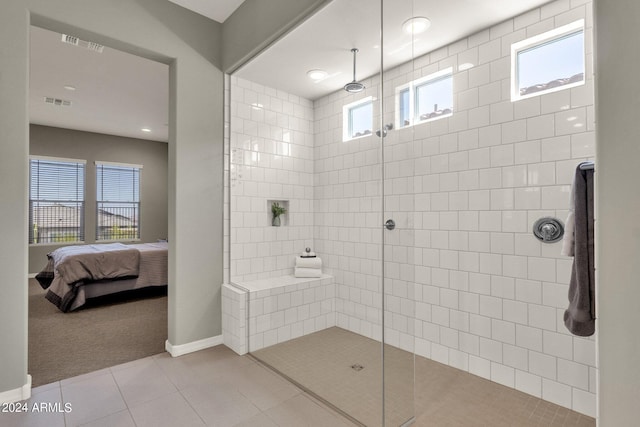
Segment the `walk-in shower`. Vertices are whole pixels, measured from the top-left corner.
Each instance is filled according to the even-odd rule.
[[[334,0],[227,78],[228,118],[228,282],[223,289],[224,342],[240,354],[247,353],[345,415],[353,423],[370,426],[435,425],[444,421],[463,426],[475,417],[487,426],[513,421],[523,425],[537,418],[538,398],[546,399],[558,416],[574,417],[578,425],[590,425],[595,411],[595,338],[573,337],[562,324],[572,260],[560,254],[560,243],[541,242],[531,231],[539,218],[566,218],[572,178],[576,165],[595,156],[590,2],[506,1],[496,8],[482,2],[452,2]],[[512,44],[530,41],[532,52],[542,39],[547,47],[568,23],[585,38],[578,56],[584,59],[584,83],[521,99],[512,98]],[[402,29],[412,17],[428,17],[432,25],[421,34]],[[272,225],[271,206],[285,207],[278,226]],[[298,263],[306,248],[317,255],[315,260]],[[308,79],[310,69],[327,72],[323,79]],[[534,73],[531,85],[552,79]],[[344,53],[352,46],[353,63],[347,65]],[[498,403],[489,403],[490,396],[501,396]]]

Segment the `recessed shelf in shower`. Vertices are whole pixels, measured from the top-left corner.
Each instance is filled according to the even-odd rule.
[[[285,213],[280,216],[280,226],[288,226],[289,224],[290,205],[289,200],[276,200],[268,199],[267,202],[267,223],[269,226],[273,225],[272,220],[273,220],[272,207],[273,204],[276,203],[281,207],[285,208]]]

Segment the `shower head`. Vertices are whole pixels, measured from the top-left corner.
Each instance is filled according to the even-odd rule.
[[[353,81],[348,83],[344,85],[344,90],[351,93],[356,93],[361,91],[366,88],[363,83],[356,81],[356,54],[359,50],[356,48],[350,49],[353,53]]]
[[[348,83],[344,85],[344,90],[351,93],[356,93],[361,91],[365,88],[364,84],[354,81]]]

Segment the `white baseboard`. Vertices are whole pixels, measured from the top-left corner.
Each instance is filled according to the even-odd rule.
[[[4,403],[8,403],[20,401],[29,399],[31,396],[31,388],[32,380],[31,375],[27,375],[27,383],[21,387],[3,392],[0,392],[0,402]]]
[[[184,344],[178,345],[174,345],[167,340],[166,339],[165,346],[166,351],[170,353],[172,357],[177,357],[186,354],[201,350],[223,344],[223,335],[212,337]]]

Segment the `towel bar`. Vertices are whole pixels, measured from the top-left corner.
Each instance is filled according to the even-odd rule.
[[[588,161],[586,162],[582,162],[579,166],[580,170],[594,170],[595,166],[594,162]]]

